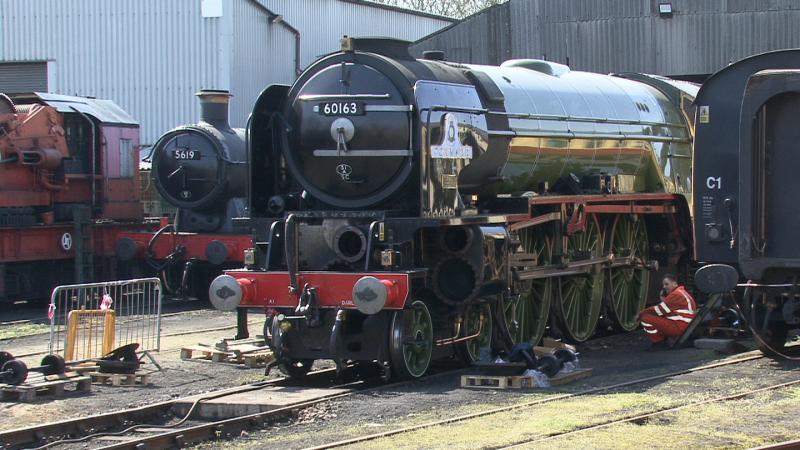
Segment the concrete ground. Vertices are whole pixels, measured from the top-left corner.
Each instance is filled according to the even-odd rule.
[[[186,304],[187,311],[165,316],[162,320],[161,352],[152,354],[164,370],[155,372],[151,376],[152,385],[147,387],[117,387],[93,385],[90,395],[70,394],[59,398],[45,396],[32,403],[0,402],[0,429],[4,430],[149,404],[176,398],[249,383],[264,379],[264,369],[247,369],[242,366],[212,363],[205,361],[184,361],[180,359],[180,348],[201,343],[212,344],[224,338],[232,338],[235,334],[236,313],[198,309],[190,304]],[[0,341],[0,349],[16,355],[47,351],[48,334],[35,334]],[[261,333],[263,318],[251,314],[250,321],[251,337]],[[30,366],[38,366],[42,355],[21,358]],[[145,364],[146,369],[155,370],[152,364]],[[271,377],[279,376],[278,371],[273,371]],[[3,325],[10,328],[15,325]]]
[[[800,407],[800,389],[792,387],[751,396],[742,400],[705,405],[675,412],[637,425],[625,424],[544,441],[547,436],[619,418],[800,378],[800,363],[780,362],[764,359],[678,376],[669,379],[598,394],[550,402],[444,426],[438,426],[354,446],[360,448],[441,448],[454,449],[493,448],[535,440],[524,448],[639,448],[646,445],[656,448],[739,448],[788,439],[796,434],[800,420],[788,412]],[[710,350],[686,349],[647,353],[642,332],[598,338],[579,347],[582,366],[595,369],[591,378],[548,390],[466,390],[459,387],[460,374],[470,373],[470,368],[398,387],[383,388],[327,402],[301,412],[296,420],[260,430],[253,430],[231,441],[202,444],[197,448],[302,448],[525,402],[704,365],[727,358]],[[225,312],[191,309],[163,318],[162,351],[155,356],[165,370],[152,374],[153,386],[141,388],[94,386],[90,395],[73,395],[52,399],[45,397],[34,403],[0,403],[0,429],[8,429],[147,404],[263,380],[263,369],[246,369],[240,366],[180,360],[179,348],[200,343],[210,344],[234,334],[235,315]],[[47,349],[47,335],[37,334],[0,340],[0,349],[17,354],[40,352]],[[261,332],[261,317],[251,315],[251,336]],[[34,366],[41,357],[37,355],[25,359]]]
[[[423,380],[407,386],[356,395],[327,403],[306,411],[294,422],[251,432],[225,443],[202,444],[198,448],[258,449],[265,448],[288,449],[322,445],[340,440],[536,400],[552,396],[695,367],[726,359],[712,351],[693,348],[647,353],[641,331],[596,340],[580,347],[583,366],[595,369],[592,377],[572,384],[544,390],[473,390],[460,388],[459,374]],[[448,425],[429,428],[351,446],[355,448],[394,449],[463,449],[496,448],[537,439],[615,419],[744,391],[777,383],[800,379],[800,363],[776,362],[765,358],[735,365],[686,374],[659,381],[608,392],[554,401]],[[746,448],[763,443],[784,440],[796,434],[800,419],[781,411],[794,411],[800,404],[800,387],[795,386],[734,401],[683,410],[640,425],[619,425],[599,431],[534,443],[522,448],[675,448]],[[665,440],[660,435],[672,437]]]

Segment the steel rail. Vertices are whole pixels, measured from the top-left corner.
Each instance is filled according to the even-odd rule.
[[[752,448],[751,450],[795,450],[800,449],[800,438],[795,440],[786,441],[774,443]]]
[[[501,447],[504,450],[519,448],[530,444],[548,441],[585,432],[607,428],[616,425],[627,423],[640,423],[657,416],[690,408],[715,403],[736,400],[756,394],[775,390],[800,384],[800,379],[750,390],[740,393],[717,397],[668,408],[661,409],[654,411],[629,417],[613,420],[606,422],[534,439],[519,442],[509,446]]]
[[[49,325],[49,319],[46,317],[37,317],[29,319],[22,319],[14,321],[0,322],[0,327],[9,326],[29,324],[40,324]],[[21,335],[17,336],[4,337],[0,338],[0,342],[31,337],[49,335],[49,330],[47,331]],[[162,314],[161,318],[174,316],[182,314],[186,312],[191,312],[196,310],[188,310],[184,311]]]
[[[141,449],[151,450],[156,449],[179,448],[191,444],[210,440],[223,439],[229,436],[236,436],[243,431],[253,427],[260,427],[267,423],[271,423],[295,417],[300,410],[322,403],[360,393],[403,386],[420,381],[416,379],[387,384],[368,385],[363,388],[304,401],[268,411],[186,427],[155,435],[134,437],[129,441],[120,442],[98,448],[98,450]],[[441,372],[423,377],[426,380],[441,377],[463,369],[454,369]]]
[[[175,337],[187,335],[205,333],[219,331],[223,331],[237,328],[237,325],[233,325],[229,326],[225,326],[213,328],[180,331],[161,335],[162,338],[169,337]],[[34,352],[22,354],[15,354],[15,358],[21,358],[51,354],[47,351],[37,351],[39,352]],[[164,353],[181,349],[181,347],[171,347],[160,350],[158,353]],[[42,334],[22,336],[19,338],[34,336],[39,336],[49,334],[49,331]],[[258,320],[248,321],[248,325],[252,325],[261,322]],[[0,342],[4,341],[0,338]],[[15,338],[7,338],[10,339],[17,339]]]
[[[170,400],[136,408],[93,415],[74,419],[70,419],[0,432],[0,448],[16,448],[26,445],[38,445],[38,443],[57,436],[76,435],[86,434],[92,430],[102,430],[116,427],[128,422],[135,422],[147,419],[169,411],[177,400]]]
[[[266,422],[274,422],[295,417],[300,410],[320,403],[348,396],[361,391],[355,390],[343,393],[332,394],[315,399],[290,405],[265,412],[192,426],[173,430],[155,435],[133,438],[129,441],[122,442],[95,448],[99,450],[124,449],[133,449],[137,450],[148,449],[180,448],[193,443],[224,438],[228,436],[235,435],[246,429],[263,426]]]
[[[758,354],[745,357],[667,373],[619,383],[607,386],[603,386],[570,393],[556,395],[519,404],[496,408],[489,410],[425,423],[377,433],[365,436],[348,439],[307,448],[304,450],[323,450],[377,439],[415,431],[436,426],[450,424],[500,413],[565,399],[589,395],[635,385],[661,380],[672,377],[741,363],[764,358],[764,354]]]
[[[189,397],[164,401],[139,407],[48,423],[4,431],[0,431],[0,448],[16,448],[26,445],[39,445],[48,439],[61,436],[74,436],[78,438],[90,434],[132,423],[138,423],[170,411],[178,402],[197,397],[197,394]],[[282,377],[271,380],[266,380],[241,386],[203,393],[202,397],[209,397],[231,395],[257,388],[266,387],[287,381],[288,377]],[[323,376],[333,373],[336,369],[324,369],[309,373],[309,376]],[[50,445],[59,445],[56,441]]]

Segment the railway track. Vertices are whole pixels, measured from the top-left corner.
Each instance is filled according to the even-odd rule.
[[[795,450],[800,449],[800,439],[791,440],[775,443],[769,444],[751,449],[752,450]]]
[[[242,431],[292,419],[303,409],[322,403],[352,395],[372,389],[390,389],[410,382],[386,384],[363,379],[360,383],[351,383],[347,392],[321,396],[268,411],[218,421],[200,422],[188,420],[189,416],[165,426],[149,425],[156,418],[170,415],[173,407],[180,399],[173,400],[131,409],[4,432],[0,432],[0,441],[7,449],[43,444],[38,449],[58,448],[64,444],[85,443],[88,437],[94,439],[92,448],[115,449],[142,449],[173,448],[206,441],[224,439],[238,436]],[[746,362],[765,358],[761,353],[727,361],[697,367],[564,394],[558,394],[524,403],[446,419],[325,444],[312,449],[332,448],[365,442],[436,426],[449,424],[531,406],[663,380],[672,377]],[[275,385],[287,381],[282,378],[236,388],[221,390],[204,395],[198,402]],[[599,427],[607,427],[618,423],[645,420],[650,415],[665,414],[671,411],[713,401],[722,401],[733,398],[724,397],[621,419],[586,428],[586,431]],[[113,436],[116,442],[98,441],[98,431],[111,430],[101,436]],[[311,373],[312,378],[328,376],[333,373],[333,368]],[[740,397],[756,393],[764,388],[739,394],[731,397]],[[434,374],[429,378],[452,374],[450,370]],[[65,436],[75,436],[71,439],[46,443]],[[540,439],[554,439],[561,435],[552,435]],[[585,431],[581,429],[562,434],[577,433]],[[535,440],[520,443],[515,445],[529,444]],[[796,381],[785,385],[800,383]]]
[[[0,327],[7,326],[41,323],[50,324],[50,319],[46,316],[40,316],[24,317],[19,319],[4,321],[0,321]],[[197,307],[182,310],[162,313],[161,317],[164,318],[184,314],[187,312],[197,311],[205,308]],[[41,333],[37,333],[24,336],[34,336]],[[47,307],[47,304],[43,305]],[[37,307],[38,310],[41,307]]]
[[[418,382],[418,380],[404,381],[386,384],[377,378],[367,381],[360,387],[347,392],[323,396],[272,410],[223,420],[201,423],[195,425],[146,436],[136,436],[129,440],[112,444],[98,448],[98,450],[119,450],[128,449],[137,450],[146,449],[151,450],[156,449],[179,448],[200,442],[226,439],[237,436],[243,431],[256,427],[262,427],[268,424],[281,422],[296,417],[300,410],[325,402],[375,390],[395,388]],[[430,379],[453,374],[457,370],[447,369],[424,377]]]
[[[575,392],[554,395],[527,402],[449,418],[372,434],[338,441],[307,448],[306,450],[321,450],[357,444],[438,426],[451,424],[542,404],[619,389],[626,387],[658,381],[673,377],[721,367],[733,365],[764,358],[761,354],[749,356],[678,371],[627,381],[610,385],[587,389]],[[799,380],[792,383],[800,383]]]
[[[69,439],[43,444],[36,448],[40,450],[59,447],[68,444],[84,443],[93,438],[94,448],[111,449],[144,449],[173,448],[206,441],[224,439],[237,436],[245,430],[292,419],[301,410],[315,405],[373,389],[384,389],[398,387],[410,382],[402,382],[389,384],[375,383],[367,380],[359,383],[349,383],[351,391],[322,396],[269,411],[216,421],[187,424],[190,414],[174,423],[164,426],[146,424],[154,418],[168,415],[178,400],[163,402],[138,408],[9,431],[0,433],[0,441],[8,448],[21,448],[65,436],[76,436]],[[753,355],[746,357],[629,381],[567,394],[560,394],[526,403],[404,428],[322,445],[314,448],[323,449],[343,446],[409,432],[429,427],[457,422],[524,407],[656,381],[675,376],[761,359],[763,355]],[[277,379],[206,394],[197,402],[283,383],[287,379]],[[98,438],[112,436],[116,439],[131,438],[101,446]],[[310,374],[314,377],[323,377],[333,373],[332,368]],[[452,374],[453,370],[438,373],[428,378]],[[114,428],[112,432],[98,432]]]
[[[191,330],[186,330],[172,333],[162,334],[161,339],[165,338],[189,335],[196,334],[200,334],[219,331],[231,330],[236,329],[237,325],[233,325],[229,326],[224,326],[220,327]],[[18,358],[22,358],[40,356],[48,354],[50,353],[47,351],[36,351],[38,352],[33,352],[18,354],[14,354]],[[165,348],[159,351],[161,354],[180,350],[181,346],[171,348]],[[253,325],[258,323],[261,321],[255,320],[248,322],[248,325]],[[29,335],[24,337],[37,336],[35,335]],[[2,343],[4,339],[0,339],[0,343]],[[10,338],[5,340],[16,339],[14,338]]]
[[[197,405],[205,401],[285,383],[296,386],[296,381],[284,378],[255,383],[241,387],[226,389],[205,394],[191,405],[188,413],[176,422],[167,425],[149,424],[155,418],[166,416],[181,399],[167,401],[141,407],[86,417],[0,432],[0,449],[33,448],[37,450],[50,449],[72,444],[84,444],[107,437],[112,437],[119,442],[105,445],[95,445],[91,448],[113,449],[174,448],[193,443],[235,436],[243,430],[296,417],[300,410],[328,401],[371,390],[399,387],[415,381],[407,381],[385,384],[377,376],[330,386],[337,389],[348,388],[348,392],[340,392],[290,404],[261,413],[211,422],[194,423],[178,428],[176,427],[192,422],[191,415]],[[310,381],[321,381],[335,374],[335,369],[325,369],[309,373],[303,384],[308,385]],[[433,378],[450,374],[454,371],[448,368],[425,378]],[[127,435],[131,435],[129,440],[121,440]]]
[[[502,447],[502,450],[518,449],[531,445],[588,432],[604,429],[616,425],[628,423],[643,423],[653,418],[667,414],[699,406],[741,399],[746,397],[765,392],[772,391],[800,384],[800,380],[795,380],[788,382],[780,383],[746,391],[740,393],[712,398],[677,406],[660,409],[650,412],[605,422],[543,437],[519,442],[509,446]],[[799,448],[800,444],[795,444],[798,446],[792,447],[772,447],[770,446],[766,448]],[[785,444],[791,444],[791,442]]]
[[[169,414],[172,409],[181,399],[175,399],[134,408],[100,414],[0,432],[0,443],[4,449],[38,445],[49,440],[69,436],[73,436],[59,443],[55,442],[37,447],[42,449],[68,443],[82,441],[88,436],[108,430],[132,424],[145,424],[155,418]],[[280,378],[272,380],[263,381],[239,387],[223,389],[205,394],[198,403],[206,400],[276,385],[287,382],[288,378]],[[314,378],[325,376],[329,376],[335,372],[332,368],[309,373],[308,377]],[[115,435],[119,431],[110,433]]]

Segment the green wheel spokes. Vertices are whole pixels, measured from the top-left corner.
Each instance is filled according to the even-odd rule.
[[[404,314],[408,314],[410,317],[404,328],[406,332],[402,338],[402,352],[406,370],[412,377],[421,377],[427,370],[431,360],[433,344],[433,327],[431,317],[427,306],[421,300],[416,300],[411,304],[410,308],[404,311]]]
[[[589,273],[562,277],[558,278],[558,296],[555,311],[566,338],[574,342],[581,342],[586,340],[594,334],[602,305],[603,296],[604,276],[602,271],[597,270]],[[586,230],[568,237],[564,251],[567,260],[573,262],[602,255],[602,237],[599,224],[594,216],[590,216],[587,221],[587,226]]]
[[[551,278],[546,278],[515,283],[515,294],[506,305],[506,321],[514,343],[529,343],[533,345],[538,344],[545,332],[553,295]],[[548,265],[551,260],[551,240],[541,228],[531,227],[519,231],[520,246],[522,251],[536,256],[538,266]]]
[[[617,327],[624,331],[631,331],[638,327],[638,314],[645,306],[649,284],[650,274],[648,269],[638,264],[637,266],[612,268],[608,270],[608,277],[607,304]],[[635,216],[618,216],[615,220],[609,240],[609,251],[619,258],[632,256],[642,263],[646,262],[649,257],[648,237],[646,226],[643,220]]]
[[[477,338],[466,341],[465,346],[469,360],[474,362],[480,360],[480,350],[483,348],[490,348],[492,337],[492,322],[490,306],[487,304],[474,304],[468,306],[464,314],[464,321],[462,325],[463,329],[462,336],[471,336],[477,334],[480,330],[481,332]],[[484,317],[483,329],[481,331],[480,318],[482,312]]]

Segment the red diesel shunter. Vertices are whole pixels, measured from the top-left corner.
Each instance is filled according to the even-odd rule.
[[[40,93],[0,96],[0,237],[0,302],[49,298],[51,289],[57,285],[117,276],[114,260],[114,245],[121,231],[141,228],[142,214],[138,173],[139,153],[139,127],[137,122],[111,101]]]

